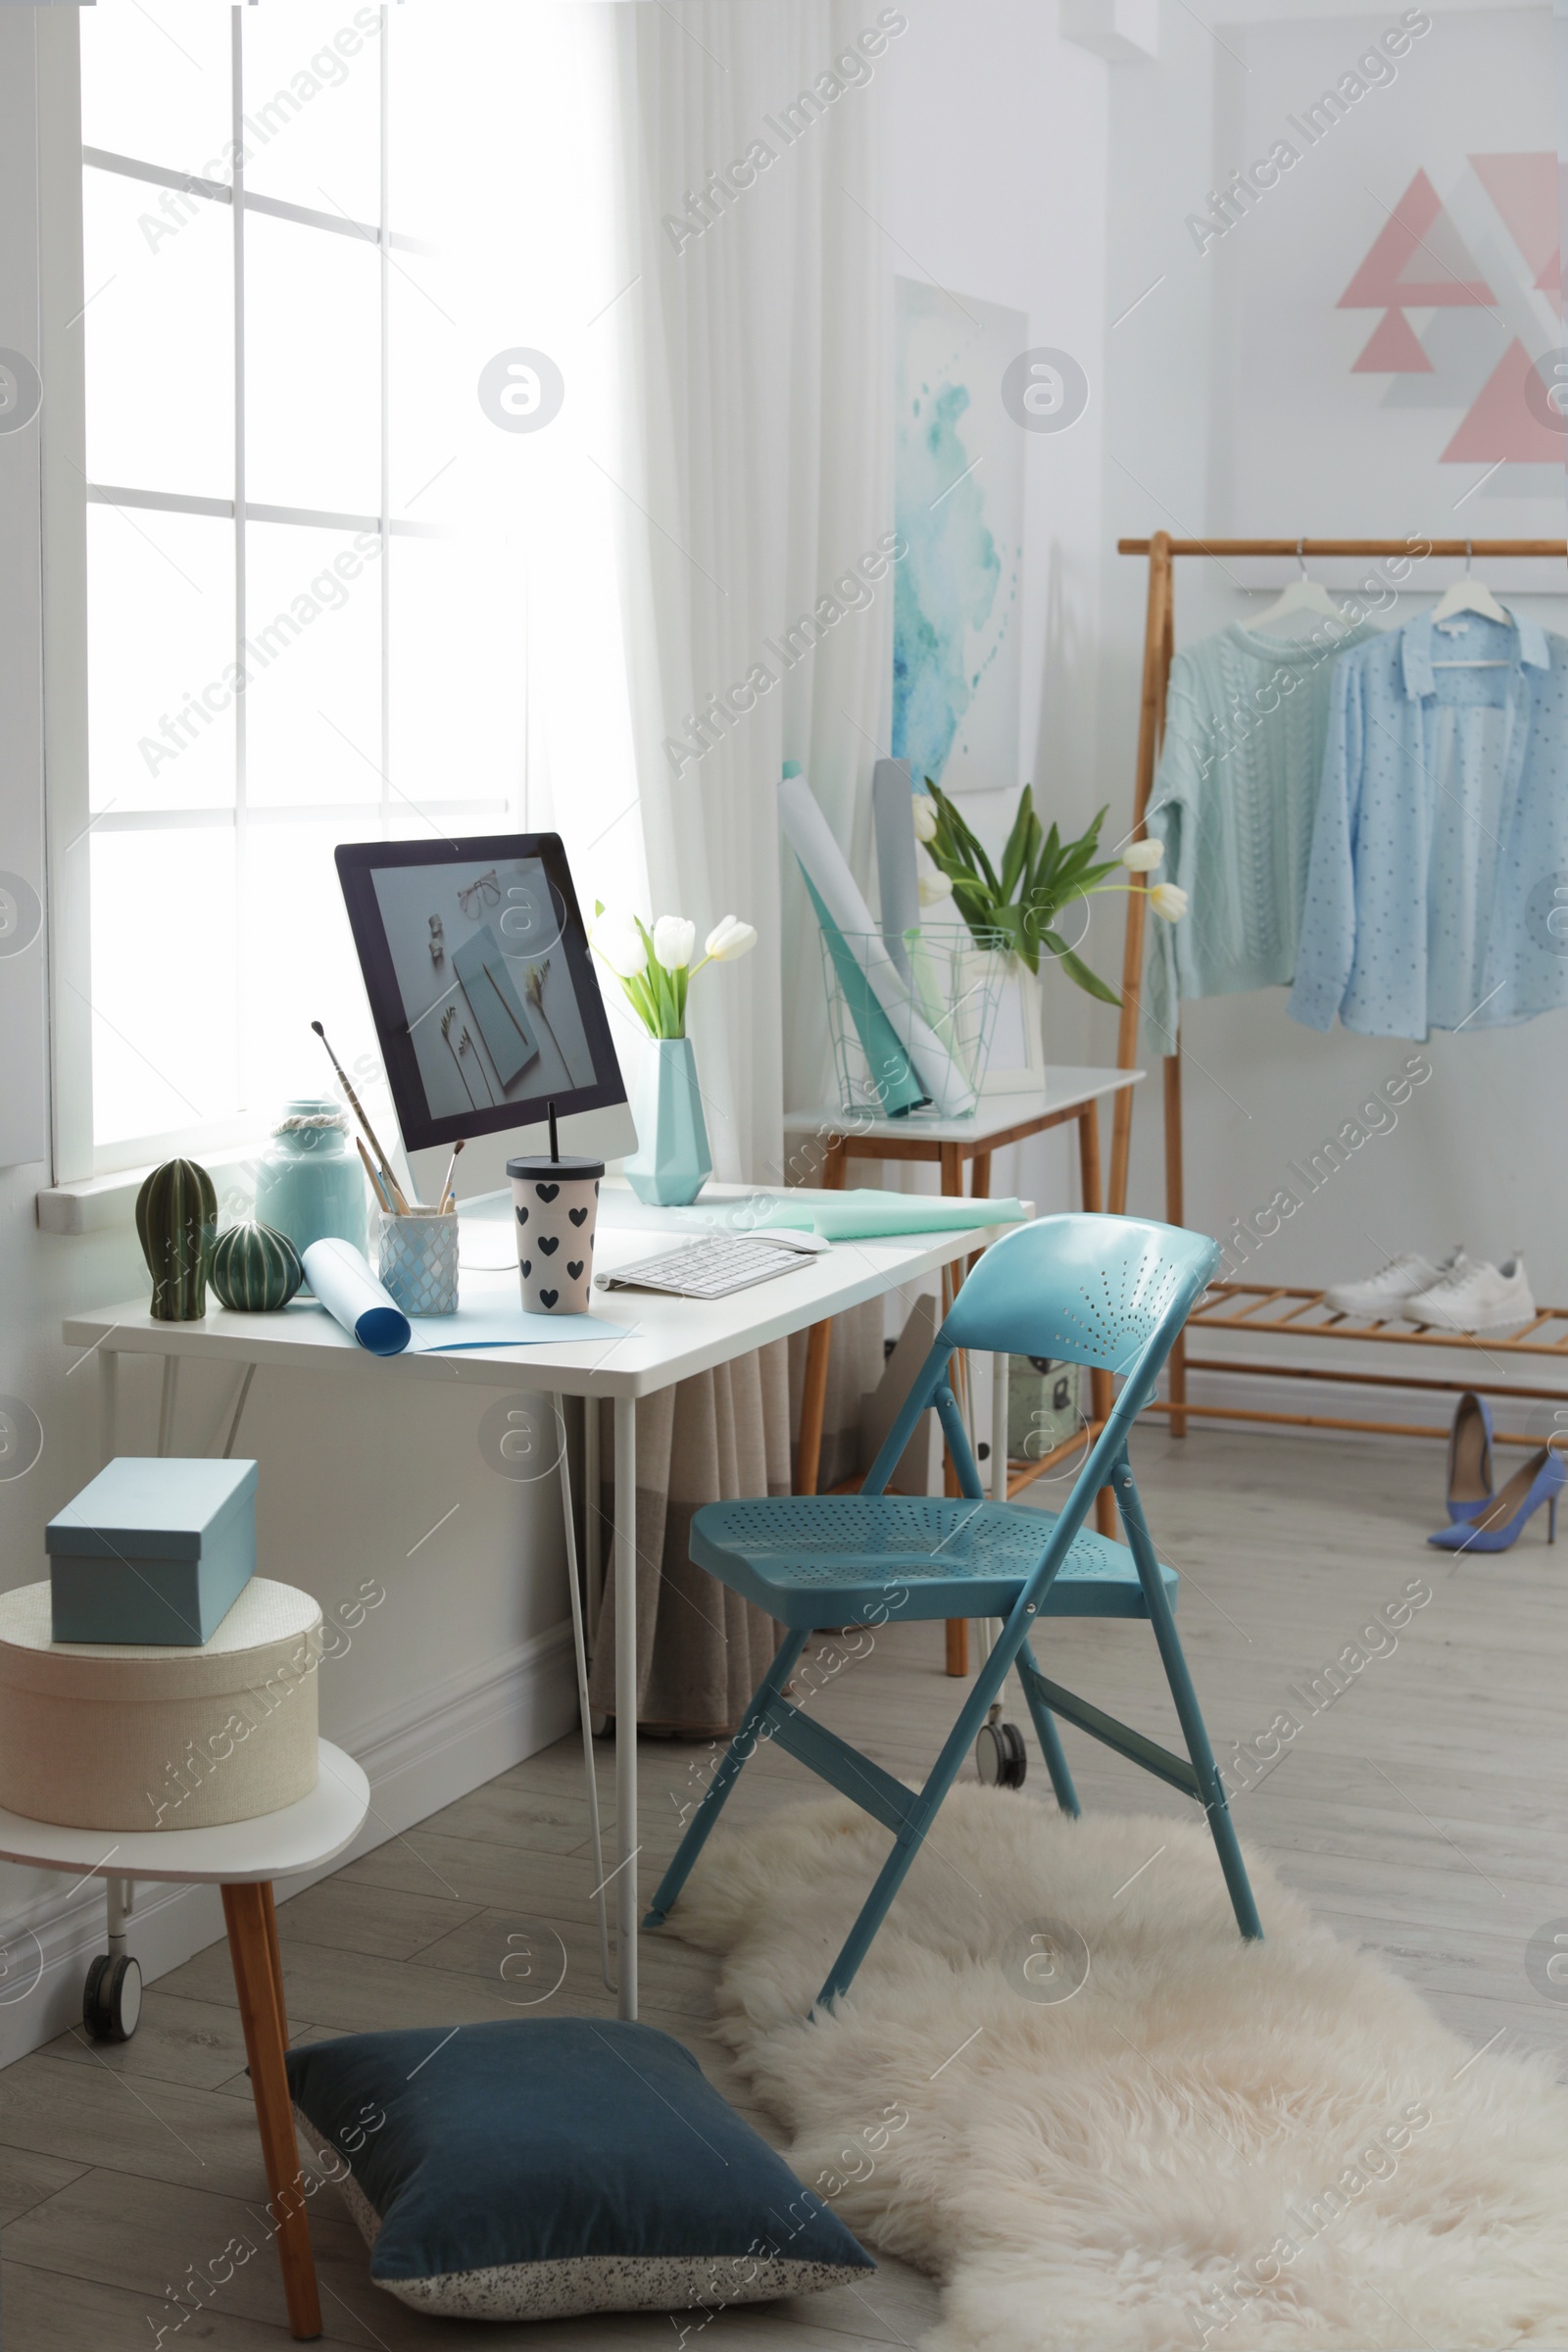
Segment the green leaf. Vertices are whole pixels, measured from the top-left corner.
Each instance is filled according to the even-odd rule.
[[[1053,951],[1061,969],[1082,991],[1102,1002],[1119,1006],[1121,1001],[1118,995],[1086,964],[1054,932],[1045,934],[1045,944]]]
[[[1011,899],[1018,887],[1028,860],[1030,827],[1033,817],[1031,788],[1026,784],[1022,790],[1015,818],[1004,852],[1001,873],[1001,892],[1004,900]]]

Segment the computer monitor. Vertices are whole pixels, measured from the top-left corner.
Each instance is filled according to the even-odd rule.
[[[508,1156],[541,1147],[547,1136],[547,1104],[555,1102],[563,1149],[608,1158],[635,1150],[635,1129],[561,836],[546,833],[342,845],[334,855],[413,1182],[423,1200],[434,1201],[455,1142],[464,1139],[456,1190],[465,1199],[502,1187]]]

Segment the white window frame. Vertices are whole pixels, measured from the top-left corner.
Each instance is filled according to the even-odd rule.
[[[52,920],[53,1149],[56,1189],[119,1200],[117,1177],[183,1150],[236,1159],[260,1138],[261,1110],[104,1145],[93,1136],[90,833],[234,825],[239,877],[251,826],[327,817],[363,829],[367,805],[248,806],[245,695],[236,692],[234,797],[228,809],[91,811],[89,791],[86,507],[94,504],[228,519],[233,525],[235,661],[246,669],[246,534],[248,521],[375,532],[380,537],[380,821],[383,837],[393,830],[389,686],[394,540],[440,536],[440,526],[394,519],[390,512],[389,277],[394,250],[430,250],[390,227],[388,198],[389,7],[379,9],[379,205],[373,225],[248,190],[244,180],[243,5],[230,5],[232,186],[82,144],[78,10],[40,11],[39,83],[41,206],[51,319],[43,373],[50,390],[44,475],[46,721]],[[81,173],[106,171],[231,209],[233,224],[233,499],[223,500],[92,482],[86,478]],[[245,489],[245,218],[262,212],[323,233],[359,236],[379,250],[379,509],[373,515],[251,503]],[[494,818],[508,804],[489,797],[442,802],[443,813]],[[241,1089],[244,1085],[244,1019],[238,1030]],[[65,1213],[61,1229],[81,1229],[75,1216]]]

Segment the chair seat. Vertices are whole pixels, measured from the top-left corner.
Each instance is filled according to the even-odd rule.
[[[859,1623],[886,1601],[891,1589],[906,1594],[889,1613],[901,1621],[1007,1615],[1047,1545],[1056,1515],[1023,1506],[951,1498],[848,1495],[741,1499],[705,1504],[692,1520],[691,1552],[695,1562],[792,1630]],[[1083,1529],[1073,1544],[1045,1600],[1042,1615],[1147,1618],[1148,1612],[1132,1554],[1125,1546]],[[1175,1607],[1177,1572],[1161,1563],[1166,1594]]]

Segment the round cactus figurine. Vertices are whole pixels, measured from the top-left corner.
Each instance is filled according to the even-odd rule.
[[[260,1221],[237,1224],[220,1237],[212,1252],[211,1283],[220,1302],[225,1308],[250,1312],[279,1311],[292,1299],[304,1281],[303,1265],[294,1245],[287,1237]]]
[[[138,1193],[135,1211],[137,1233],[153,1282],[151,1312],[155,1320],[181,1321],[201,1319],[206,1310],[206,1288],[217,1232],[217,1199],[212,1179],[206,1170],[192,1160],[174,1159],[153,1170]]]

